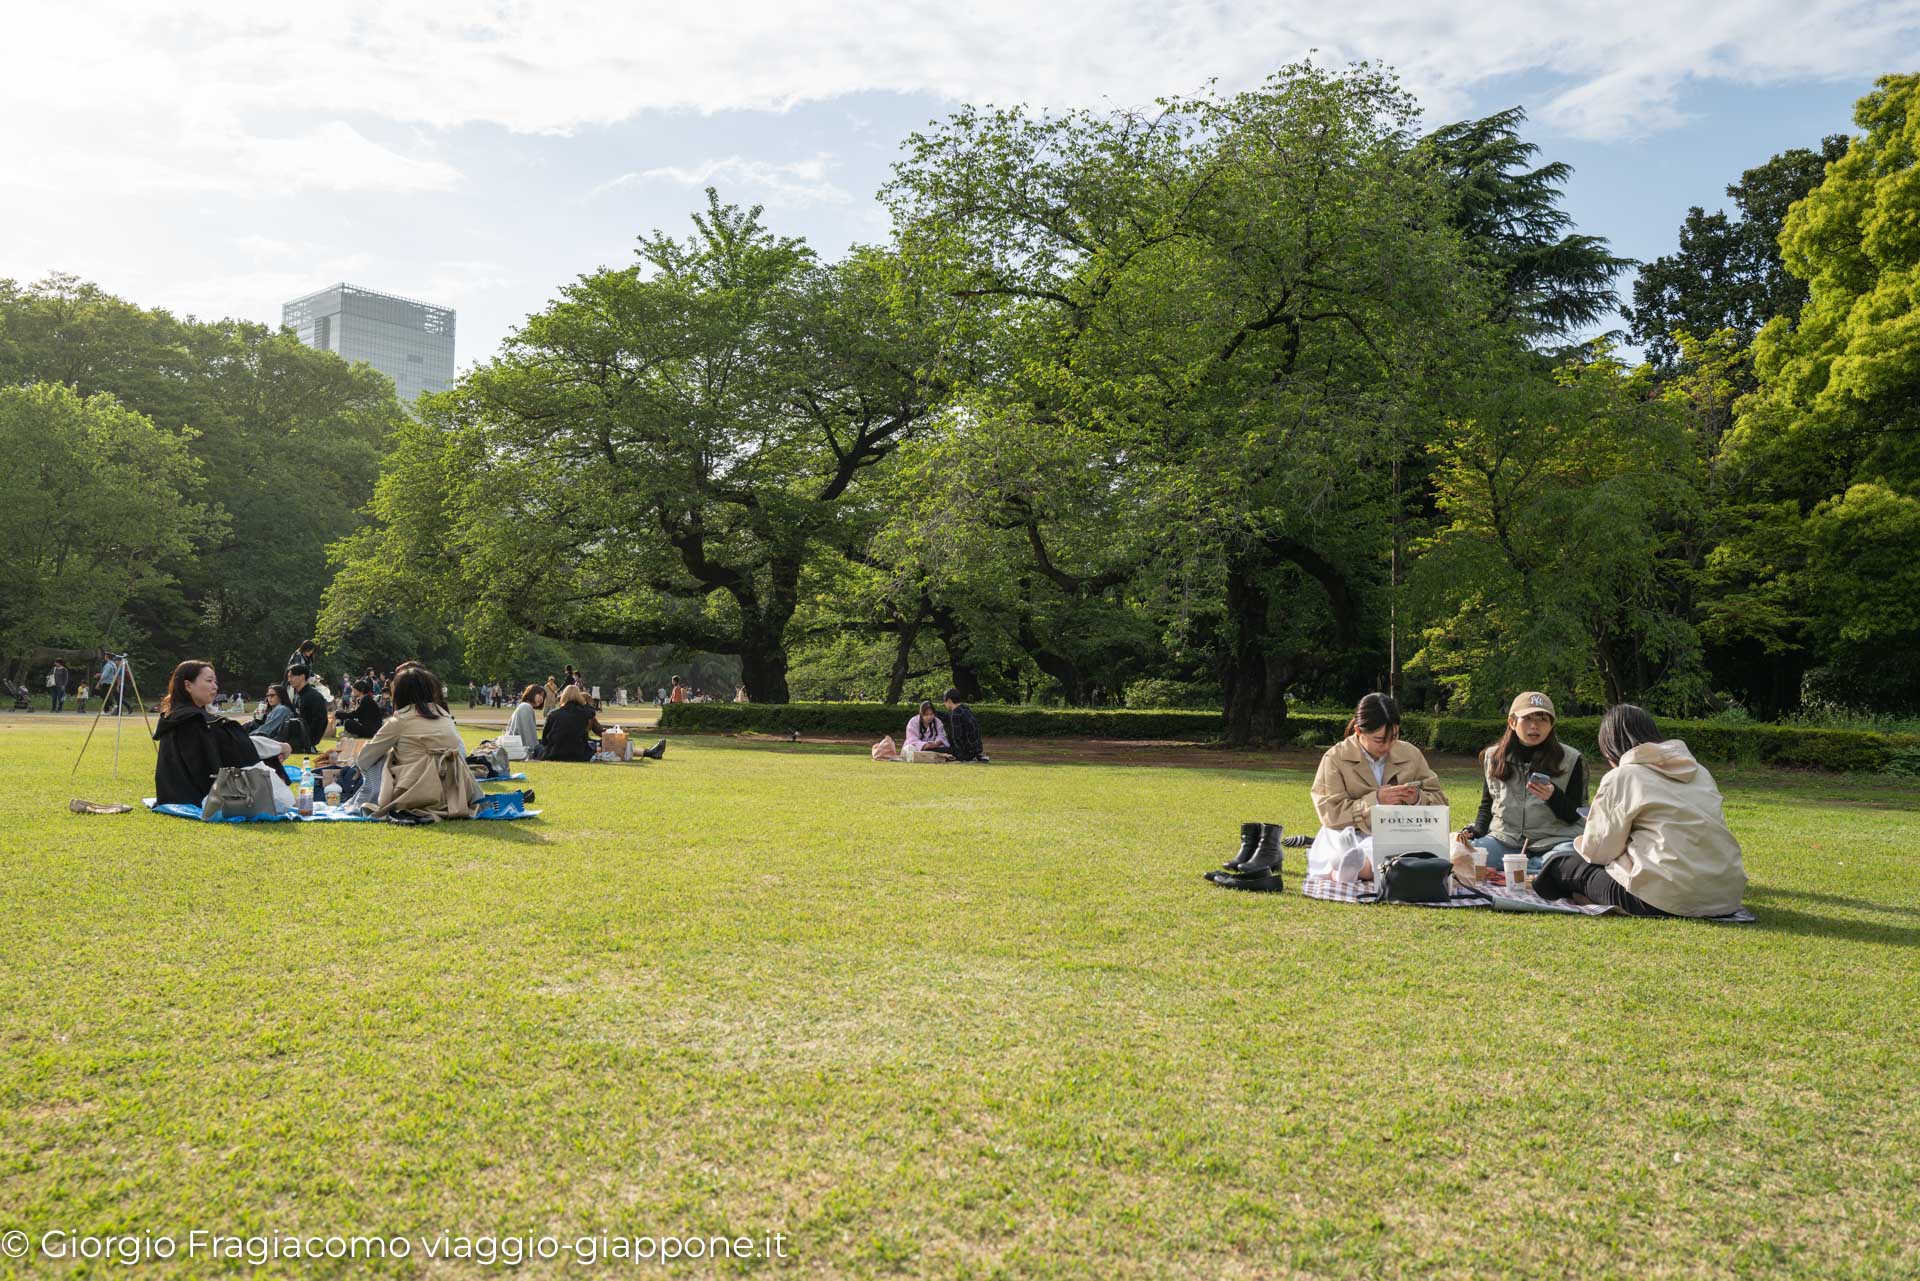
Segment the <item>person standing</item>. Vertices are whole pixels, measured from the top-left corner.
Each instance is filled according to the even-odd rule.
[[[121,679],[121,663],[109,652],[102,665],[97,683],[102,700],[102,711],[112,710],[118,712],[124,710],[124,683]]]
[[[56,659],[49,675],[49,685],[51,693],[51,710],[56,713],[62,710],[68,690],[70,676],[67,668],[63,661]]]
[[[672,677],[672,687],[668,697],[671,703],[685,703],[688,699],[688,692],[680,677],[676,675]]]

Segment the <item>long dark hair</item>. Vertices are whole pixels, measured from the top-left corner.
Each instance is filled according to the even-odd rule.
[[[1637,705],[1621,704],[1608,709],[1601,720],[1597,736],[1597,746],[1610,765],[1617,765],[1622,758],[1636,746],[1664,741],[1649,713]]]
[[[187,687],[213,664],[205,660],[185,660],[178,664],[169,677],[168,688],[160,706],[160,716],[166,716],[177,706],[189,706],[194,704]]]
[[[1401,713],[1396,700],[1385,694],[1374,692],[1362,697],[1356,706],[1355,713],[1345,731],[1346,736],[1351,736],[1360,731],[1374,733],[1387,728],[1401,726]]]
[[[438,719],[442,714],[440,706],[444,699],[437,677],[425,667],[414,666],[406,668],[396,675],[392,688],[392,699],[396,713],[412,706],[420,718],[427,720]]]
[[[1489,777],[1505,779],[1514,777],[1523,770],[1542,764],[1557,765],[1561,756],[1561,746],[1557,736],[1557,722],[1550,728],[1547,735],[1538,745],[1530,747],[1521,740],[1511,721],[1498,741],[1482,753]]]

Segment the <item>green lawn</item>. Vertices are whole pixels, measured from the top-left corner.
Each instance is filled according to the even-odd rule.
[[[1242,819],[1308,827],[1307,770],[1000,763],[984,768],[875,766],[857,749],[675,740],[663,764],[623,768],[532,764],[543,820],[518,824],[201,826],[149,815],[69,815],[69,796],[131,800],[148,790],[150,758],[129,738],[117,787],[98,742],[70,784],[79,720],[0,719],[0,1230],[154,1234],[374,1234],[412,1238],[411,1257],[392,1264],[198,1261],[90,1267],[94,1276],[499,1276],[501,1269],[426,1259],[420,1238],[464,1234],[785,1235],[785,1259],[677,1265],[532,1263],[511,1274],[1026,1277],[1900,1277],[1920,1271],[1920,884],[1913,869],[1920,786],[1728,771],[1728,812],[1747,853],[1755,927],[1354,907],[1214,890],[1198,874],[1229,854]],[[1457,768],[1446,773],[1459,820],[1475,784]],[[0,1261],[23,1275],[61,1275],[73,1264]]]

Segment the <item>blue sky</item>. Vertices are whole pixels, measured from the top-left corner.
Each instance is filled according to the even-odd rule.
[[[1208,76],[1240,88],[1313,49],[1324,63],[1367,57],[1398,68],[1434,124],[1522,104],[1544,155],[1575,166],[1566,204],[1581,225],[1635,259],[1667,253],[1689,205],[1721,206],[1726,184],[1776,151],[1849,130],[1852,104],[1879,73],[1913,69],[1920,46],[1915,5],[1852,0],[1659,6],[1631,0],[1488,0],[1469,6],[1386,0],[1344,15],[1285,0],[1113,0],[1109,3],[835,6],[819,0],[714,0],[697,8],[606,11],[580,0],[529,0],[454,13],[424,0],[348,1],[322,13],[286,16],[223,0],[180,0],[161,11],[129,0],[103,0],[31,12],[0,60],[0,275],[29,281],[56,270],[79,274],[144,305],[277,322],[282,301],[341,279],[457,308],[461,366],[489,357],[514,325],[575,275],[631,260],[634,236],[660,226],[681,233],[708,183],[830,255],[887,231],[875,196],[905,134],[968,100],[1062,107],[1146,104],[1157,94],[1194,91]]]

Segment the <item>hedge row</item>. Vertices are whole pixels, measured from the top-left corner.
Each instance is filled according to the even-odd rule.
[[[1685,740],[1698,758],[1707,763],[1761,764],[1797,768],[1920,775],[1920,736],[1749,724],[1662,720],[1662,733]],[[1221,713],[1200,711],[1062,709],[979,705],[974,707],[986,737],[1215,741],[1222,735]],[[682,732],[761,732],[900,737],[911,709],[904,705],[837,703],[744,704],[673,704],[663,710],[661,728]],[[1408,740],[1430,752],[1472,755],[1494,741],[1505,726],[1502,719],[1448,717],[1416,713],[1406,715],[1403,731]],[[1348,718],[1343,714],[1297,713],[1288,718],[1287,731],[1294,747],[1326,747],[1342,738]],[[1570,717],[1558,723],[1561,738],[1596,758],[1597,717]]]
[[[740,704],[725,703],[670,704],[662,711],[661,728],[686,732],[759,732],[785,735],[796,730],[807,734],[901,736],[913,709],[906,704],[838,703]],[[973,704],[985,735],[1024,738],[1074,737],[1137,740],[1150,739],[1213,741],[1222,737],[1223,719],[1219,712],[1191,711],[1046,708]]]

